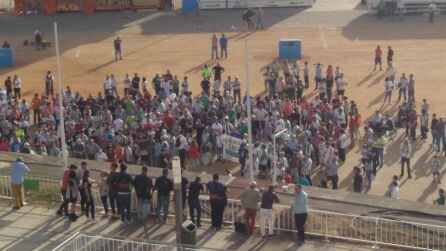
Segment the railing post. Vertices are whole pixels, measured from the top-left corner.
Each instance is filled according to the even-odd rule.
[[[325,233],[324,242],[327,243],[329,242],[328,235],[328,211],[326,211],[325,214]]]
[[[235,216],[234,208],[235,200],[231,200],[231,206],[232,210],[231,208],[232,220],[232,228],[234,228]]]
[[[430,240],[429,239],[430,235],[430,231],[428,227],[427,232],[427,239],[426,250],[432,250],[434,249],[430,249],[429,246]]]
[[[375,237],[374,246],[373,244],[372,249],[379,249],[378,242],[378,232],[379,218],[376,218],[375,223]]]

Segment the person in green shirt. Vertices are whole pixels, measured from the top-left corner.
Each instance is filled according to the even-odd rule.
[[[382,0],[378,3],[377,7],[378,15],[378,20],[382,20],[383,19],[386,12],[386,2],[385,4],[384,0]]]
[[[209,97],[205,95],[201,95],[199,99],[199,102],[203,105],[206,110],[208,110],[209,106]]]
[[[180,83],[176,75],[175,75],[173,80],[172,83],[172,89],[174,93],[175,93],[178,98],[179,94],[179,89]]]
[[[203,78],[204,79],[210,79],[212,74],[211,70],[208,68],[207,64],[205,64],[203,69],[201,73],[201,75]]]
[[[445,200],[444,189],[440,189],[438,190],[439,196],[435,201],[434,199],[433,203],[439,205],[443,205],[444,207],[445,203]]]
[[[159,73],[156,73],[156,75],[152,80],[152,84],[154,89],[157,96],[160,96],[161,88],[161,79]]]

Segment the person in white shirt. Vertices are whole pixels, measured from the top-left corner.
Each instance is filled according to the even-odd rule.
[[[408,177],[410,179],[412,178],[411,173],[410,164],[410,160],[412,152],[412,147],[408,139],[405,139],[403,143],[402,142],[400,146],[401,158],[401,172],[400,177],[404,176],[404,165],[406,164],[407,167]]]
[[[341,162],[345,162],[346,152],[346,142],[347,136],[344,130],[341,129],[341,131],[338,140],[338,151],[339,159]]]
[[[14,94],[14,99],[17,101],[21,99],[21,79],[17,76],[19,75],[14,75],[13,82],[12,80],[13,84]]]
[[[400,194],[400,189],[397,182],[395,181],[392,182],[392,183],[389,191],[390,195],[391,198],[399,200]]]
[[[428,8],[429,18],[429,23],[433,23],[434,19],[434,16],[437,8],[435,2],[433,1],[429,4]]]
[[[392,93],[394,86],[393,80],[389,77],[388,76],[385,80],[385,92],[384,103],[385,103],[387,99],[389,104],[391,103],[391,99]]]
[[[113,128],[115,132],[119,132],[123,127],[124,125],[124,121],[122,119],[118,117],[119,118],[116,118],[113,122]]]
[[[112,95],[116,96],[118,95],[117,88],[117,81],[112,73],[110,76],[110,82],[112,91]]]
[[[105,77],[105,78],[103,82],[104,94],[108,94],[106,93],[111,92],[112,88],[112,83],[108,74]]]
[[[179,134],[177,137],[175,144],[175,145],[177,148],[179,154],[180,160],[180,165],[183,170],[185,169],[186,165],[185,166],[187,154],[188,148],[188,144],[187,139],[183,134]]]
[[[185,75],[183,81],[181,85],[182,89],[182,93],[185,94],[188,92],[189,83],[187,75],[186,77]]]
[[[343,96],[344,96],[345,92],[345,87],[348,83],[346,79],[344,78],[344,74],[342,73],[340,73],[336,83],[337,85],[337,94]]]
[[[131,87],[131,79],[129,77],[128,73],[126,73],[124,79],[123,78],[124,88],[124,93],[127,94],[128,94]]]

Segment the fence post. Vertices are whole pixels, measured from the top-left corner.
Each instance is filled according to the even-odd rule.
[[[325,233],[324,242],[327,243],[329,242],[328,235],[328,213],[326,210],[325,215]]]
[[[375,241],[373,247],[372,245],[372,249],[379,249],[378,242],[378,232],[379,218],[376,218],[375,223]]]
[[[234,228],[235,216],[234,207],[235,201],[233,200],[231,200],[231,206],[232,222],[232,228]]]
[[[430,241],[429,236],[430,238],[430,231],[428,227],[427,232],[427,241],[426,250],[432,250],[434,249],[430,249],[429,246]]]

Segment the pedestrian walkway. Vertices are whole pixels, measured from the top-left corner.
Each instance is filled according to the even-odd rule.
[[[103,235],[128,239],[151,240],[175,244],[175,229],[171,218],[167,224],[154,224],[151,220],[145,225],[134,223],[124,226],[118,221],[111,221],[107,219],[98,219],[94,221],[88,221],[82,216],[75,222],[69,222],[65,217],[55,217],[55,210],[39,207],[27,206],[19,210],[15,211],[4,205],[0,205],[0,250],[50,250],[78,231],[94,235]],[[310,239],[303,245],[298,245],[294,243],[292,235],[284,233],[270,239],[261,240],[257,231],[250,237],[236,233],[229,226],[218,232],[208,228],[205,226],[198,230],[197,237],[199,247],[229,250],[295,250],[312,251],[322,250],[326,251],[369,250],[370,246],[363,246],[346,243],[331,242],[326,243],[318,239]]]

